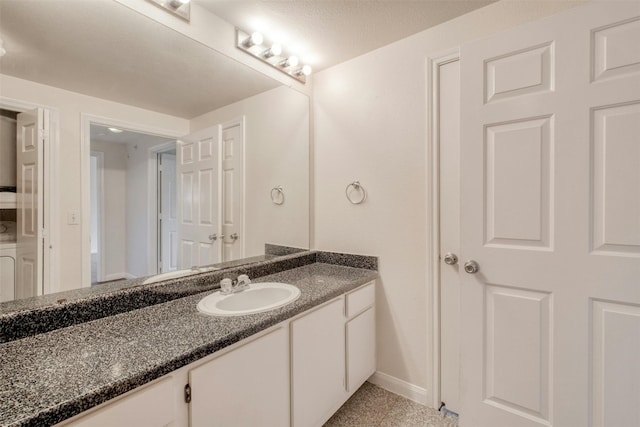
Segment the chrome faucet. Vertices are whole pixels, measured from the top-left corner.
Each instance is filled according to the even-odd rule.
[[[227,278],[223,279],[220,283],[221,289],[220,293],[223,295],[228,295],[234,293],[240,292],[244,290],[249,288],[251,281],[248,276],[243,274],[238,276],[236,280],[232,280]]]

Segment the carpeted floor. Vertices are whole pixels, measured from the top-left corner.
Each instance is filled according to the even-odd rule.
[[[457,427],[457,418],[450,416],[446,416],[435,409],[424,406],[387,391],[367,382],[344,404],[323,427]]]

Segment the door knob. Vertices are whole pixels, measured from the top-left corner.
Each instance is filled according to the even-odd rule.
[[[219,236],[222,240],[224,237],[224,235],[217,236],[219,235],[216,234],[211,234],[208,236],[211,241],[216,241],[218,238]]]
[[[443,259],[446,265],[456,265],[458,262],[458,258],[456,254],[450,252],[445,254]]]
[[[478,263],[474,260],[470,260],[466,262],[465,261],[464,268],[465,272],[469,274],[473,274],[477,273],[480,269],[480,267]]]
[[[238,240],[239,237],[237,233],[232,233],[229,237],[234,241]]]

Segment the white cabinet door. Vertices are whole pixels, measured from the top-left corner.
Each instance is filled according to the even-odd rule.
[[[173,380],[171,376],[166,376],[161,380],[132,393],[116,401],[63,425],[67,427],[104,427],[125,426],[148,427],[164,427],[176,421],[175,403]]]
[[[13,256],[10,256],[0,253],[0,302],[15,300],[15,248],[13,251]]]
[[[375,347],[376,343],[375,334],[375,317],[373,308],[370,308],[348,322],[346,326],[347,358],[347,386],[349,393],[353,393],[375,372],[376,366]]]
[[[190,426],[195,427],[245,427],[262,426],[285,427],[289,425],[290,415],[288,331],[286,327],[282,327],[270,333],[229,352],[189,372],[189,382],[193,396],[190,405]]]
[[[461,289],[461,426],[637,426],[640,422],[638,395],[640,388],[640,193],[640,55],[640,2],[593,2],[558,15],[461,47],[462,110],[461,170],[461,263],[474,259],[481,265],[478,274],[464,274]]]
[[[318,426],[325,422],[346,398],[345,379],[344,299],[340,298],[296,320],[291,323],[292,343],[292,371],[293,423],[294,427],[307,427]]]

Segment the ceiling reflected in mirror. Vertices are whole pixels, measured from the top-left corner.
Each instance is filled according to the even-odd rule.
[[[208,47],[133,11],[114,1],[99,0],[87,2],[73,2],[73,8],[66,1],[0,1],[0,34],[7,52],[0,62],[0,73],[96,97],[174,116],[189,119],[279,86],[278,82]]]

